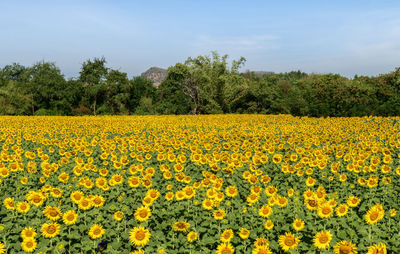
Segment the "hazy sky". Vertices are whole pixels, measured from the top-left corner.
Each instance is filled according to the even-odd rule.
[[[0,0],[0,67],[15,62],[29,66],[40,60],[55,62],[67,77],[77,76],[82,63],[89,58],[105,56],[108,66],[128,73],[129,77],[135,76],[152,66],[156,66],[166,68],[178,62],[183,62],[187,57],[208,54],[215,49],[221,54],[228,54],[231,60],[244,56],[247,60],[244,69],[284,72],[294,70],[322,73],[338,73],[351,77],[355,74],[364,75],[375,75],[392,71],[400,65],[400,1],[367,0],[272,1],[199,0],[195,1],[186,0],[134,1],[123,0],[95,1],[44,1]]]

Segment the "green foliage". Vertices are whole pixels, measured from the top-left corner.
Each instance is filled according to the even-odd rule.
[[[245,61],[243,57],[229,63],[227,55],[220,56],[217,52],[212,52],[211,56],[190,57],[183,63],[178,63],[168,68],[166,76],[158,87],[154,86],[152,81],[143,76],[128,78],[126,73],[108,68],[104,57],[91,59],[83,63],[78,79],[65,80],[59,68],[53,63],[41,61],[28,68],[17,63],[4,66],[0,71],[0,115],[73,115],[98,114],[105,115],[128,114],[205,114],[238,113],[287,114],[299,116],[363,116],[370,115],[393,116],[400,114],[400,69],[374,77],[360,76],[349,79],[336,74],[308,74],[298,71],[277,74],[269,72],[239,72]]]

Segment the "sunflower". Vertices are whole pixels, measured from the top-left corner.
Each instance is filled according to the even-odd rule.
[[[94,224],[89,230],[88,234],[92,239],[96,239],[100,238],[104,235],[105,231],[103,227],[101,226],[103,225]]]
[[[184,194],[186,199],[190,199],[194,197],[196,193],[195,189],[192,187],[185,187],[183,190]]]
[[[383,219],[385,211],[384,212],[383,208],[381,204],[376,204],[368,210],[367,214],[365,215],[365,219],[367,223],[371,225],[376,223],[380,220]]]
[[[234,253],[234,249],[230,243],[222,243],[217,246],[217,250],[216,253],[219,254],[232,254]]]
[[[221,234],[220,241],[225,243],[230,242],[234,235],[233,231],[232,229],[228,229],[226,230]]]
[[[308,187],[311,187],[315,185],[316,181],[316,179],[315,179],[310,176],[306,179],[306,182],[305,182]]]
[[[225,216],[226,214],[224,210],[220,209],[219,210],[215,210],[213,213],[213,215],[214,219],[218,220],[222,220]]]
[[[268,246],[258,246],[260,247],[256,247],[252,250],[251,254],[272,254],[272,253]]]
[[[20,182],[22,183],[20,184],[26,185],[28,182],[28,178],[26,177],[21,177]]]
[[[240,238],[245,239],[247,239],[249,237],[250,233],[250,232],[249,230],[245,228],[241,228],[239,234]]]
[[[382,243],[379,243],[372,246],[370,246],[369,245],[368,250],[367,254],[386,254],[387,252],[386,244]]]
[[[173,230],[178,231],[185,232],[189,229],[190,225],[188,222],[184,221],[178,221],[173,224]]]
[[[6,249],[5,245],[1,242],[0,243],[0,254],[2,254],[6,253]]]
[[[60,231],[60,225],[57,223],[44,223],[41,228],[42,235],[46,238],[52,238],[58,235]]]
[[[274,227],[274,223],[270,220],[267,220],[264,225],[264,227],[265,229],[270,230]]]
[[[76,204],[79,204],[80,202],[84,197],[84,195],[82,191],[75,191],[71,193],[70,196],[71,200]]]
[[[157,200],[159,198],[160,194],[161,193],[157,190],[155,189],[151,189],[147,191],[146,196],[150,197],[153,201]]]
[[[264,217],[262,218],[267,218],[273,213],[273,209],[269,206],[267,205],[262,206],[259,210],[259,216]]]
[[[78,216],[78,215],[75,211],[71,210],[68,210],[70,211],[66,211],[63,215],[63,221],[65,225],[72,225],[76,223]]]
[[[22,213],[26,213],[30,210],[30,206],[29,203],[28,203],[24,201],[23,202],[19,202],[16,204],[17,210],[18,212]]]
[[[78,204],[78,208],[82,210],[90,210],[88,209],[92,208],[92,204],[93,205],[91,200],[88,198],[83,197],[79,202]]]
[[[332,239],[332,234],[329,232],[331,231],[321,231],[316,234],[313,239],[314,245],[316,247],[319,249],[324,249],[328,248],[330,243]]]
[[[121,221],[124,215],[124,213],[120,211],[118,211],[114,213],[113,218],[117,221]]]
[[[141,183],[140,178],[136,176],[132,176],[128,178],[128,183],[130,187],[135,188],[139,187]]]
[[[148,220],[151,215],[151,209],[146,206],[142,206],[138,208],[137,208],[134,214],[136,220],[140,222],[143,222]]]
[[[278,239],[279,244],[284,251],[288,251],[291,249],[296,249],[298,244],[300,241],[300,239],[296,237],[295,236],[294,234],[290,233],[285,233],[285,235],[283,235],[279,236],[279,241]]]
[[[321,218],[328,218],[332,216],[333,214],[333,207],[327,203],[325,204],[324,204],[318,207],[317,212],[318,216]]]
[[[232,198],[238,195],[238,191],[236,187],[234,186],[228,186],[227,188],[226,186],[225,192],[228,197],[232,197]]]
[[[346,215],[348,211],[349,208],[347,204],[343,204],[339,205],[336,209],[336,214],[338,217],[342,217]]]
[[[312,198],[313,199],[305,199],[304,201],[307,208],[307,209],[312,210],[317,210],[318,208],[318,203],[316,199]]]
[[[142,250],[136,250],[129,253],[130,254],[147,254]]]
[[[299,219],[296,219],[293,223],[292,225],[295,230],[298,231],[302,230],[304,228],[304,224],[305,224],[303,220]]]
[[[269,243],[267,239],[262,237],[263,238],[257,238],[254,243],[254,246],[257,247],[265,247],[269,246]]]
[[[26,240],[25,238],[21,244],[22,249],[26,252],[32,252],[36,249],[37,245],[37,243],[35,239],[33,238],[27,238]]]
[[[144,246],[149,242],[151,235],[150,231],[142,226],[138,226],[140,227],[135,227],[132,229],[131,230],[129,234],[129,238],[130,242],[136,246]]]
[[[174,196],[174,193],[172,192],[168,192],[167,194],[166,192],[165,198],[168,202],[169,201],[173,200]]]
[[[27,227],[29,228],[25,228],[21,231],[21,235],[22,239],[26,239],[33,238],[35,237],[37,233],[36,232],[33,228]]]
[[[356,249],[357,249],[353,243],[343,240],[338,243],[333,247],[334,249],[334,253],[337,254],[344,254],[342,253],[351,254],[355,254],[357,253]]]
[[[55,207],[50,206],[46,206],[44,210],[43,209],[43,214],[50,220],[55,221],[61,218],[62,214],[61,210],[58,207],[54,206]]]
[[[4,199],[3,203],[6,209],[9,210],[15,210],[15,207],[14,198],[9,197],[5,199]]]
[[[147,196],[143,198],[142,203],[144,206],[150,206],[152,205],[154,200],[151,198]]]
[[[104,205],[105,201],[105,200],[102,196],[98,195],[93,196],[90,200],[91,204],[92,205],[97,208],[102,207]]]
[[[274,154],[273,159],[272,157],[272,161],[276,164],[282,163],[281,162],[283,158],[283,155],[281,154]]]
[[[51,196],[55,197],[56,198],[61,198],[62,196],[63,191],[59,188],[52,188],[50,192]]]
[[[265,190],[265,194],[270,197],[274,196],[277,192],[277,188],[274,186],[268,186]]]
[[[189,232],[187,236],[187,239],[189,242],[193,242],[198,239],[198,233],[194,232]]]
[[[211,210],[213,206],[213,201],[209,199],[204,199],[202,203],[202,207],[207,210]]]

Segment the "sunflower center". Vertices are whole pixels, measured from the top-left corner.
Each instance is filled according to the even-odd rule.
[[[378,212],[375,211],[371,213],[370,218],[372,221],[376,220],[377,219],[379,215]]]
[[[295,243],[294,239],[291,237],[287,238],[286,238],[284,242],[286,246],[293,246]]]
[[[32,248],[33,246],[33,242],[29,241],[26,243],[26,245],[28,248]]]
[[[138,239],[140,241],[142,241],[145,237],[145,233],[142,231],[138,231],[140,232],[137,232],[135,236],[137,240]]]
[[[146,210],[142,210],[143,211],[140,211],[139,215],[141,216],[139,217],[145,218],[147,215],[147,211]]]
[[[99,228],[96,228],[93,232],[94,235],[100,235],[101,231]]]
[[[224,236],[224,239],[229,239],[230,238],[230,234],[228,233],[227,232]]]
[[[324,207],[322,211],[322,212],[324,215],[328,215],[331,211],[332,210],[328,207]]]
[[[315,200],[311,200],[307,203],[312,207],[316,207],[317,206],[317,202]]]
[[[220,252],[223,254],[231,254],[232,253],[230,249],[226,248],[225,248]]]
[[[51,210],[49,213],[50,216],[54,217],[58,215],[58,212],[55,210]]]
[[[327,243],[329,239],[328,238],[327,236],[322,236],[319,238],[319,242],[323,244]]]
[[[52,234],[56,232],[56,228],[52,225],[50,226],[49,226],[47,231],[48,231],[49,234]]]
[[[66,219],[69,221],[73,221],[74,220],[74,216],[75,215],[72,214],[68,215]]]
[[[352,252],[352,248],[348,246],[342,246],[339,251],[339,254],[350,254]]]

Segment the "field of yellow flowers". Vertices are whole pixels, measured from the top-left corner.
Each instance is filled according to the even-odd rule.
[[[284,115],[209,115],[205,116],[114,116],[92,117],[0,117],[0,253],[147,253],[215,253],[219,254],[240,253],[335,253],[339,254],[364,253],[400,253],[399,185],[400,177],[400,118],[365,117],[361,118],[301,118]]]

